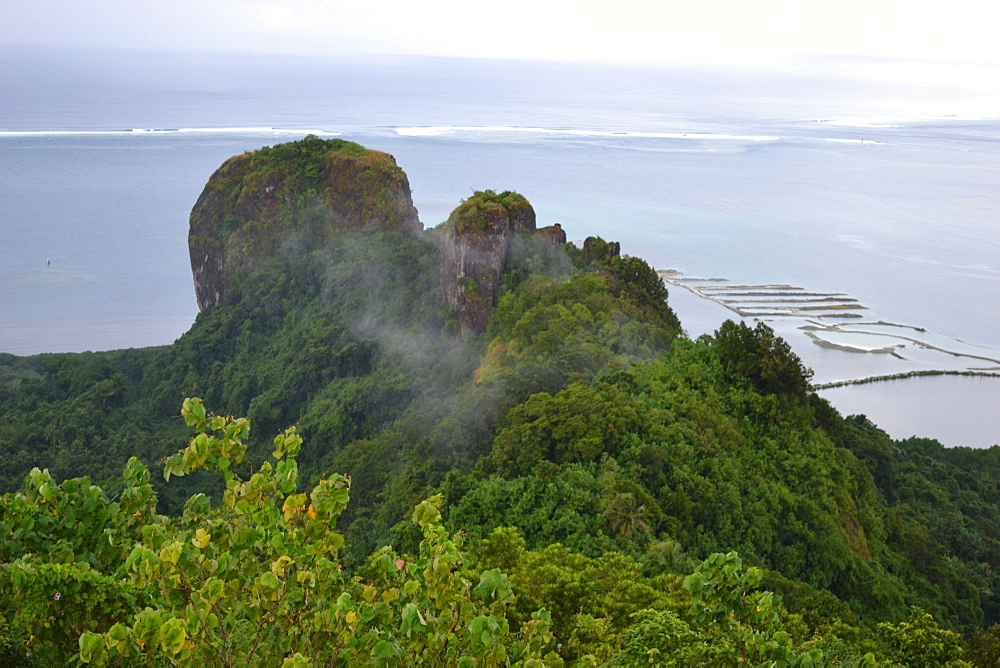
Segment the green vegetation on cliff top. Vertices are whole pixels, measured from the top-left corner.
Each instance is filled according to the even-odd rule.
[[[490,220],[494,221],[494,226],[499,221],[520,221],[526,214],[530,214],[534,226],[534,213],[527,199],[518,193],[510,191],[504,191],[498,194],[491,190],[475,191],[472,196],[462,202],[452,213],[442,227],[446,231],[453,230],[459,234],[477,233],[482,234],[494,233],[498,231],[490,226]]]
[[[191,212],[189,242],[199,308],[217,305],[230,289],[251,280],[249,273],[280,255],[313,251],[330,243],[335,237],[348,230],[418,232],[421,228],[412,201],[407,178],[391,156],[341,139],[324,140],[310,135],[305,139],[236,156],[226,161],[212,176]]]

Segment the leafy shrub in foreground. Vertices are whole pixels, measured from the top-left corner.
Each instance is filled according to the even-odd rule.
[[[149,511],[153,498],[145,469],[133,459],[126,472],[132,479],[120,501],[112,502],[86,480],[54,485],[44,472],[32,472],[26,492],[5,500],[19,512],[4,515],[5,538],[4,553],[25,552],[3,568],[0,584],[6,610],[12,610],[12,595],[24,599],[17,614],[6,620],[9,636],[22,640],[26,657],[50,664],[78,661],[100,665],[172,664],[287,666],[431,663],[435,665],[542,665],[550,638],[547,613],[540,611],[518,629],[512,628],[505,615],[514,598],[508,580],[497,568],[478,574],[468,571],[458,543],[440,526],[440,497],[421,503],[412,516],[424,533],[417,557],[402,558],[387,548],[375,553],[365,570],[369,582],[345,577],[337,558],[344,539],[336,530],[336,520],[348,502],[350,479],[339,475],[320,481],[307,492],[298,492],[297,456],[302,441],[293,426],[274,438],[273,462],[264,462],[244,481],[234,471],[244,461],[250,421],[207,414],[199,399],[187,399],[182,411],[185,422],[197,432],[188,447],[165,461],[164,476],[184,475],[203,468],[221,475],[226,485],[221,505],[214,508],[203,494],[190,497],[180,518],[166,518]],[[56,519],[36,528],[38,516]],[[91,512],[77,513],[88,500]]]

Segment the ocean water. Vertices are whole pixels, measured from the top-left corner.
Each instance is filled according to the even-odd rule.
[[[61,50],[0,49],[0,296],[0,352],[23,354],[168,344],[188,328],[197,313],[186,245],[188,214],[208,177],[230,155],[312,134],[343,137],[392,154],[407,173],[424,226],[437,225],[473,189],[518,190],[534,204],[540,226],[560,222],[573,241],[596,235],[622,242],[622,250],[686,278],[724,278],[732,285],[785,285],[812,292],[847,295],[865,307],[860,323],[886,322],[924,330],[924,339],[900,338],[896,356],[820,347],[800,327],[852,324],[817,312],[769,321],[825,382],[926,369],[1000,369],[1000,318],[1000,93],[987,86],[913,83],[908,77],[872,79],[858,62],[812,61],[779,71],[648,68],[380,57],[317,59]],[[931,434],[950,445],[986,446],[1000,442],[1000,378],[945,378],[938,385],[913,379],[827,390],[823,394],[848,413],[863,412],[898,437]],[[710,332],[734,312],[671,284],[671,300],[692,337]],[[883,326],[863,325],[862,331],[816,331],[830,343],[870,342]],[[986,360],[957,355],[972,346]],[[945,407],[935,387],[956,402]],[[884,62],[879,72],[904,73]]]

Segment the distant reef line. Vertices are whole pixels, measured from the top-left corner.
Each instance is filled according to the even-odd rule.
[[[812,389],[816,391],[852,385],[857,385],[927,376],[955,376],[988,377],[1000,378],[1000,372],[980,371],[945,370],[917,370],[902,373],[867,377],[863,378],[811,385]]]

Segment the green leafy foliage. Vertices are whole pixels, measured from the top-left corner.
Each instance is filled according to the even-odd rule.
[[[302,494],[297,491],[297,457],[302,441],[293,427],[274,437],[272,460],[261,463],[247,480],[233,473],[231,464],[245,457],[249,421],[207,414],[199,399],[185,400],[181,415],[197,435],[165,465],[165,475],[184,475],[205,467],[226,481],[221,505],[214,508],[202,494],[189,498],[182,516],[169,519],[149,511],[154,499],[143,468],[133,463],[125,475],[133,483],[121,502],[109,503],[97,487],[80,494],[81,481],[71,480],[60,486],[39,471],[28,480],[26,492],[11,499],[42,513],[55,509],[46,527],[34,526],[24,509],[3,516],[5,523],[20,521],[21,531],[8,532],[3,542],[4,552],[24,555],[3,566],[0,593],[20,600],[14,623],[24,630],[26,648],[36,656],[50,661],[71,659],[96,664],[318,665],[375,661],[396,665],[429,662],[438,665],[542,665],[550,642],[548,614],[541,610],[515,629],[506,618],[514,599],[508,579],[497,569],[469,572],[457,541],[440,526],[440,498],[417,505],[412,518],[424,533],[417,558],[399,557],[387,549],[374,554],[364,571],[369,580],[345,577],[337,558],[344,541],[334,524],[348,502],[349,479],[339,476],[322,479]],[[66,551],[67,536],[83,537],[96,532],[103,552]],[[91,512],[77,515],[65,511],[74,503]]]
[[[761,393],[801,395],[807,391],[812,372],[805,368],[786,342],[776,335],[772,329],[760,321],[753,329],[743,322],[726,321],[715,334],[713,344],[727,374],[734,378],[745,378]]]
[[[738,555],[717,553],[712,555],[684,580],[684,587],[690,595],[691,609],[687,619],[669,610],[644,610],[634,615],[639,622],[626,633],[621,651],[614,655],[608,665],[672,664],[677,665],[719,665],[726,666],[751,665],[817,666],[825,664],[823,652],[816,648],[797,649],[795,639],[782,628],[780,599],[770,592],[755,592],[762,574],[759,568],[744,568]],[[875,665],[874,656],[869,654],[852,665]]]
[[[224,233],[263,231],[274,248],[247,244],[247,274],[175,344],[154,349],[0,359],[0,558],[0,657],[9,663],[61,664],[73,658],[128,664],[234,660],[310,665],[322,651],[344,663],[513,663],[516,656],[623,665],[776,663],[863,665],[870,652],[880,661],[957,660],[955,629],[969,633],[967,658],[993,666],[992,629],[1000,618],[1000,450],[947,449],[928,439],[893,440],[862,416],[844,418],[809,390],[810,372],[768,326],[725,323],[711,338],[685,340],[657,273],[639,258],[619,257],[617,245],[592,238],[581,248],[517,232],[484,335],[461,340],[453,315],[441,311],[439,228],[426,233],[335,219],[325,196],[328,178],[358,177],[356,194],[378,211],[389,211],[398,167],[354,144],[313,139],[271,148],[224,165],[211,187],[231,214],[219,218]],[[486,192],[469,199],[465,221],[474,227],[494,206],[528,214],[520,195]],[[231,418],[209,415],[197,400],[184,402],[185,425],[172,417],[182,397],[196,395]],[[368,160],[386,179],[343,172]],[[240,217],[258,204],[275,215]],[[933,615],[933,624],[910,612],[914,605]],[[191,427],[197,435],[175,452]]]
[[[897,624],[882,623],[878,627],[878,632],[886,638],[893,660],[902,665],[918,667],[944,666],[955,667],[972,665],[958,658],[962,656],[961,637],[958,633],[942,629],[929,614],[915,606],[908,620]]]
[[[544,461],[567,463],[596,461],[605,453],[617,454],[622,436],[638,418],[636,407],[630,404],[630,397],[616,388],[599,389],[583,383],[575,383],[553,396],[545,393],[534,394],[507,414],[507,425],[497,433],[492,456],[493,465],[509,476],[530,473],[535,466]]]

